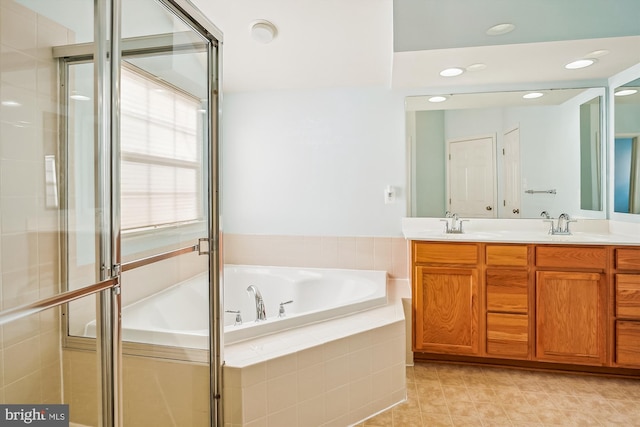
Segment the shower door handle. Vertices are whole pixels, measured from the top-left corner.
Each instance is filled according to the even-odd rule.
[[[197,245],[198,255],[207,255],[210,253],[209,240],[208,238],[199,238],[198,241]]]

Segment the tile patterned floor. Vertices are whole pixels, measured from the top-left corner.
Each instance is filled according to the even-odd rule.
[[[528,371],[522,370],[429,363],[418,363],[413,367],[407,367],[407,401],[358,425],[357,427],[376,427],[501,426],[640,426],[640,380],[600,377],[584,375]]]

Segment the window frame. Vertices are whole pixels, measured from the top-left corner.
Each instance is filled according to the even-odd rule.
[[[122,238],[131,241],[142,238],[147,242],[157,241],[157,243],[149,245],[142,245],[148,249],[159,246],[164,246],[163,242],[172,236],[176,233],[185,234],[183,241],[191,240],[202,233],[202,226],[206,223],[207,208],[203,200],[207,176],[203,171],[204,167],[203,163],[206,154],[204,145],[205,131],[204,127],[206,123],[204,114],[196,114],[196,141],[198,153],[197,160],[192,161],[154,155],[149,155],[132,152],[124,152],[124,139],[121,134],[120,162],[133,161],[140,164],[182,167],[195,170],[196,174],[196,203],[197,217],[193,219],[159,224],[151,224],[129,228],[121,228]],[[202,109],[201,100],[197,97],[172,84],[165,80],[161,80],[142,69],[128,62],[122,61],[122,68],[176,95],[194,101],[194,106],[199,104],[200,108],[196,107],[196,112],[207,112]],[[121,102],[121,116],[126,115]],[[124,78],[126,73],[122,72],[120,79]],[[121,193],[120,198],[122,204],[123,198]]]

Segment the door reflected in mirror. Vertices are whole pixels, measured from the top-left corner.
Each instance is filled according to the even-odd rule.
[[[405,101],[408,148],[410,169],[408,183],[410,216],[425,217],[443,217],[447,210],[466,217],[519,218],[539,218],[542,211],[548,211],[554,218],[562,213],[604,219],[602,155],[604,149],[601,136],[603,87],[538,91],[544,96],[524,98],[529,92],[503,92],[448,95],[445,102],[431,103],[428,96],[408,97]],[[478,154],[470,141],[487,142],[490,154]]]

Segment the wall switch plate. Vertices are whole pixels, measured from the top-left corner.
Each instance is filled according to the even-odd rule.
[[[396,199],[396,192],[394,187],[392,186],[387,186],[384,191],[384,200],[385,204],[388,204],[395,203]]]

